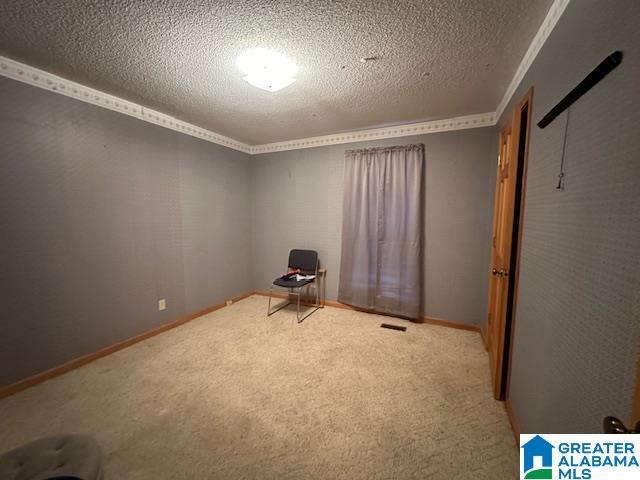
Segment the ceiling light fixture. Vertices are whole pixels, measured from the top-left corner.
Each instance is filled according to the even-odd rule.
[[[259,88],[270,92],[274,92],[286,87],[294,82],[298,68],[293,61],[286,56],[278,52],[263,48],[256,48],[242,53],[237,60],[237,67],[246,75],[242,78],[250,84]]]

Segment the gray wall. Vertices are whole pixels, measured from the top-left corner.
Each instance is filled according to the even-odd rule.
[[[0,77],[0,211],[0,386],[6,385],[245,292],[251,290],[250,235],[250,159],[246,155],[69,98]],[[167,310],[158,312],[157,299],[167,298]]]
[[[514,96],[519,101],[530,86],[534,85],[533,118],[535,123],[607,55],[618,49],[624,50],[623,64],[571,107],[565,164],[566,182],[564,191],[556,190],[566,112],[543,130],[532,126],[521,260],[521,272],[516,321],[510,397],[521,431],[555,433],[599,432],[602,418],[610,413],[629,421],[640,325],[640,150],[640,31],[636,21],[640,16],[640,2],[634,0],[571,2]]]
[[[254,288],[266,289],[294,246],[316,248],[328,270],[328,298],[336,299],[340,246],[343,151],[349,148],[421,142],[426,145],[426,205],[425,315],[471,324],[484,323],[497,129],[490,128],[262,155],[255,158],[0,77],[0,210],[0,385],[7,384]],[[640,325],[640,135],[636,132],[640,121],[640,32],[630,19],[640,18],[640,4],[634,0],[584,0],[571,3],[513,97],[520,100],[530,85],[535,86],[533,116],[536,121],[608,53],[619,48],[625,51],[624,64],[572,107],[568,134],[565,191],[555,190],[562,146],[564,115],[544,130],[532,128],[510,400],[523,432],[598,432],[603,415],[613,414],[629,420]],[[157,312],[157,298],[168,298],[168,310]]]
[[[344,151],[348,149],[414,143],[425,143],[425,220],[424,315],[477,326],[484,320],[486,312],[488,269],[497,137],[492,127],[467,130],[259,155],[252,171],[254,288],[258,290],[267,290],[276,275],[286,268],[288,251],[296,246],[318,250],[323,266],[327,268],[327,299],[336,300],[340,259]]]

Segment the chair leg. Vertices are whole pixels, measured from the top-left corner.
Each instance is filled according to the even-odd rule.
[[[296,300],[297,307],[296,312],[297,318],[297,322],[300,323],[309,316],[313,313],[320,308],[319,299],[319,294],[318,290],[317,285],[315,286],[316,292],[316,299],[315,304],[311,305],[312,309],[308,314],[302,315],[300,310],[301,298],[302,292],[300,287],[297,292],[294,292],[293,289],[289,289],[289,294],[287,300],[287,302],[277,307],[275,310],[271,311],[271,306],[273,287],[269,289],[269,299],[267,313],[267,317],[273,314],[291,304],[290,295],[297,295],[297,302]],[[308,297],[308,295],[310,285],[309,284],[305,286]]]
[[[271,311],[271,303],[273,287],[271,287],[269,291],[269,300],[267,313],[267,317],[270,316],[275,313],[282,309],[291,304],[291,302],[287,298],[287,302],[282,305],[281,305],[273,311]]]
[[[300,313],[300,296],[301,290],[299,290],[298,295],[298,304],[297,317],[298,323],[300,323],[320,308],[318,295],[317,284],[316,285],[316,305],[311,304],[311,311],[301,316]],[[307,284],[306,289],[308,296],[308,289],[311,284]]]
[[[315,294],[315,302],[311,305],[314,307],[320,307],[319,300],[318,290],[318,286],[317,283],[314,283],[313,286]],[[310,289],[312,285],[311,283],[310,283],[305,286],[305,295],[307,299],[311,299],[309,292]]]

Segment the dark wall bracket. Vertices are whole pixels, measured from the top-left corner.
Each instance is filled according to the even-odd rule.
[[[621,51],[615,51],[607,57],[593,70],[573,89],[544,116],[537,124],[539,128],[544,128],[548,125],[559,115],[583,95],[593,87],[609,73],[619,65],[621,64],[623,55]]]

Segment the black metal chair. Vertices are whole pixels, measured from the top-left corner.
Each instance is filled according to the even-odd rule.
[[[299,324],[302,321],[320,308],[318,285],[317,281],[319,264],[317,251],[309,250],[292,249],[289,254],[288,269],[299,269],[301,275],[314,275],[314,278],[296,280],[295,278],[285,278],[279,277],[274,280],[269,292],[269,301],[268,305],[267,316],[271,315],[291,304],[291,295],[297,295],[297,320]],[[300,306],[301,291],[304,286],[308,295],[310,284],[314,284],[315,290],[315,304],[312,304],[313,310],[301,317]],[[273,311],[271,311],[271,302],[274,286],[288,289],[287,302],[279,306]]]

